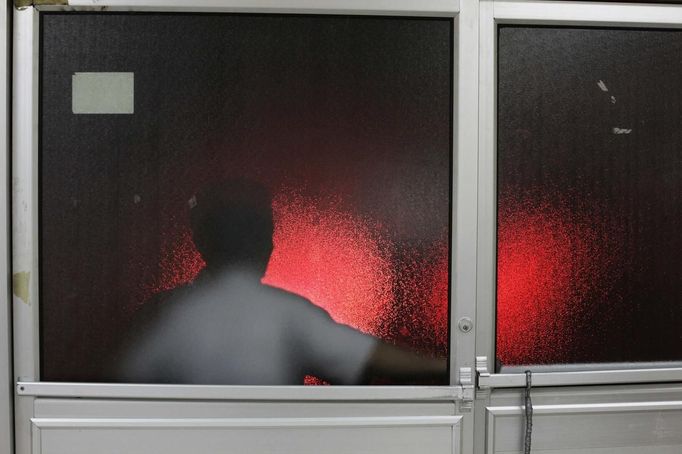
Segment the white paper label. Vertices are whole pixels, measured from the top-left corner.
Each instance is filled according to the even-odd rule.
[[[79,72],[72,75],[72,110],[74,114],[134,114],[134,73],[130,72]]]

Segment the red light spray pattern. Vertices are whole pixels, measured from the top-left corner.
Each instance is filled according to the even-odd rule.
[[[427,355],[446,356],[448,351],[448,307],[449,277],[447,240],[441,240],[433,245],[420,247],[404,248],[400,253],[400,259],[396,259],[394,292],[396,296],[392,312],[388,318],[387,336],[398,343],[407,345]]]
[[[372,227],[368,221],[358,218],[339,208],[339,199],[314,200],[290,193],[286,195],[282,194],[273,201],[273,212],[276,220],[274,238],[274,250],[263,282],[303,296],[326,310],[335,321],[352,326],[370,334],[379,335],[383,319],[389,310],[393,298],[391,262],[389,257],[390,245],[382,237],[376,226]]]
[[[430,296],[425,301],[425,319],[429,321],[432,325],[432,330],[434,338],[434,343],[438,348],[441,354],[447,354],[449,337],[448,335],[449,323],[449,285],[450,281],[449,270],[449,240],[443,240],[436,249],[435,262],[431,269],[431,285],[422,286],[426,289],[430,291]]]
[[[317,377],[311,375],[307,375],[304,377],[303,384],[306,386],[320,386],[325,385],[327,386],[331,384]]]
[[[200,253],[197,251],[192,239],[192,234],[188,227],[184,227],[174,239],[173,243],[163,247],[164,252],[159,263],[159,272],[158,284],[151,290],[155,293],[170,290],[193,281],[198,274],[206,265]]]
[[[383,339],[408,345],[430,355],[446,356],[448,349],[449,242],[445,238],[427,247],[400,248],[376,222],[353,214],[338,196],[316,197],[303,196],[296,191],[285,190],[278,193],[273,202],[275,229],[273,238],[274,248],[263,282],[300,295],[326,310],[333,319]],[[174,238],[163,246],[158,280],[144,292],[146,296],[180,286],[192,281],[205,265],[194,245],[188,227],[173,225],[167,229],[179,232],[166,238]],[[304,384],[326,384],[322,380],[308,375]]]
[[[615,265],[622,255],[610,237],[614,237],[616,226],[595,228],[596,217],[585,208],[577,210],[565,202],[551,203],[538,196],[524,196],[508,195],[500,198],[498,218],[497,313],[497,357],[504,365],[587,362],[579,342],[572,342],[593,305],[590,300],[601,300],[606,293],[614,292]]]
[[[275,228],[273,239],[274,248],[263,283],[303,296],[324,309],[337,321],[377,336],[381,336],[381,328],[390,312],[393,299],[393,277],[390,259],[391,244],[381,234],[378,228],[340,208],[339,199],[315,200],[286,191],[274,198],[273,205]],[[192,242],[191,232],[184,227],[171,243],[165,246],[161,259],[159,281],[150,289],[153,294],[190,283],[206,265]]]

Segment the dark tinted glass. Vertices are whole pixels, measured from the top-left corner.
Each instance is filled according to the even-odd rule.
[[[288,291],[287,298],[321,307],[335,321],[424,357],[446,357],[448,348],[451,141],[452,21],[441,19],[245,15],[43,14],[42,18],[41,83],[41,375],[43,380],[105,381],[122,379],[113,368],[122,346],[140,333],[130,333],[141,309],[191,286],[206,267],[206,257],[198,252],[189,211],[205,202],[197,194],[228,179],[242,188],[259,187],[272,196],[265,214],[239,217],[237,244],[207,243],[211,260],[227,250],[245,260],[241,245],[274,245],[262,283]],[[79,72],[134,72],[134,114],[73,114],[72,75]],[[187,323],[177,334],[183,339],[202,335],[206,326]],[[171,374],[158,381],[230,382],[217,377],[187,379]],[[220,325],[226,336],[236,331],[233,319]],[[318,377],[306,370],[299,382],[318,383]],[[262,328],[258,319],[249,319],[255,333]],[[443,383],[444,373],[423,383]],[[259,235],[271,228],[272,237]],[[274,224],[268,228],[270,208]]]
[[[499,29],[498,115],[497,356],[503,365],[662,361],[682,360],[682,164],[682,31],[662,30],[509,27]]]

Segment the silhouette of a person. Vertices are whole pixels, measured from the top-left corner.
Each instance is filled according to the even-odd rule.
[[[190,213],[193,239],[207,266],[193,283],[170,292],[160,304],[148,311],[124,357],[117,375],[129,382],[259,385],[301,385],[305,375],[314,375],[336,385],[360,384],[375,376],[398,382],[412,382],[422,379],[445,381],[445,360],[425,358],[333,321],[325,311],[300,296],[261,283],[272,251],[273,222],[270,195],[264,187],[249,181],[230,181],[208,187],[196,195]]]

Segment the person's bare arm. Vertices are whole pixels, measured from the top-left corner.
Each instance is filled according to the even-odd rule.
[[[364,375],[365,381],[375,378],[383,378],[401,382],[436,381],[442,381],[446,380],[447,362],[446,358],[432,358],[420,355],[412,351],[384,342],[379,342],[367,362]]]

